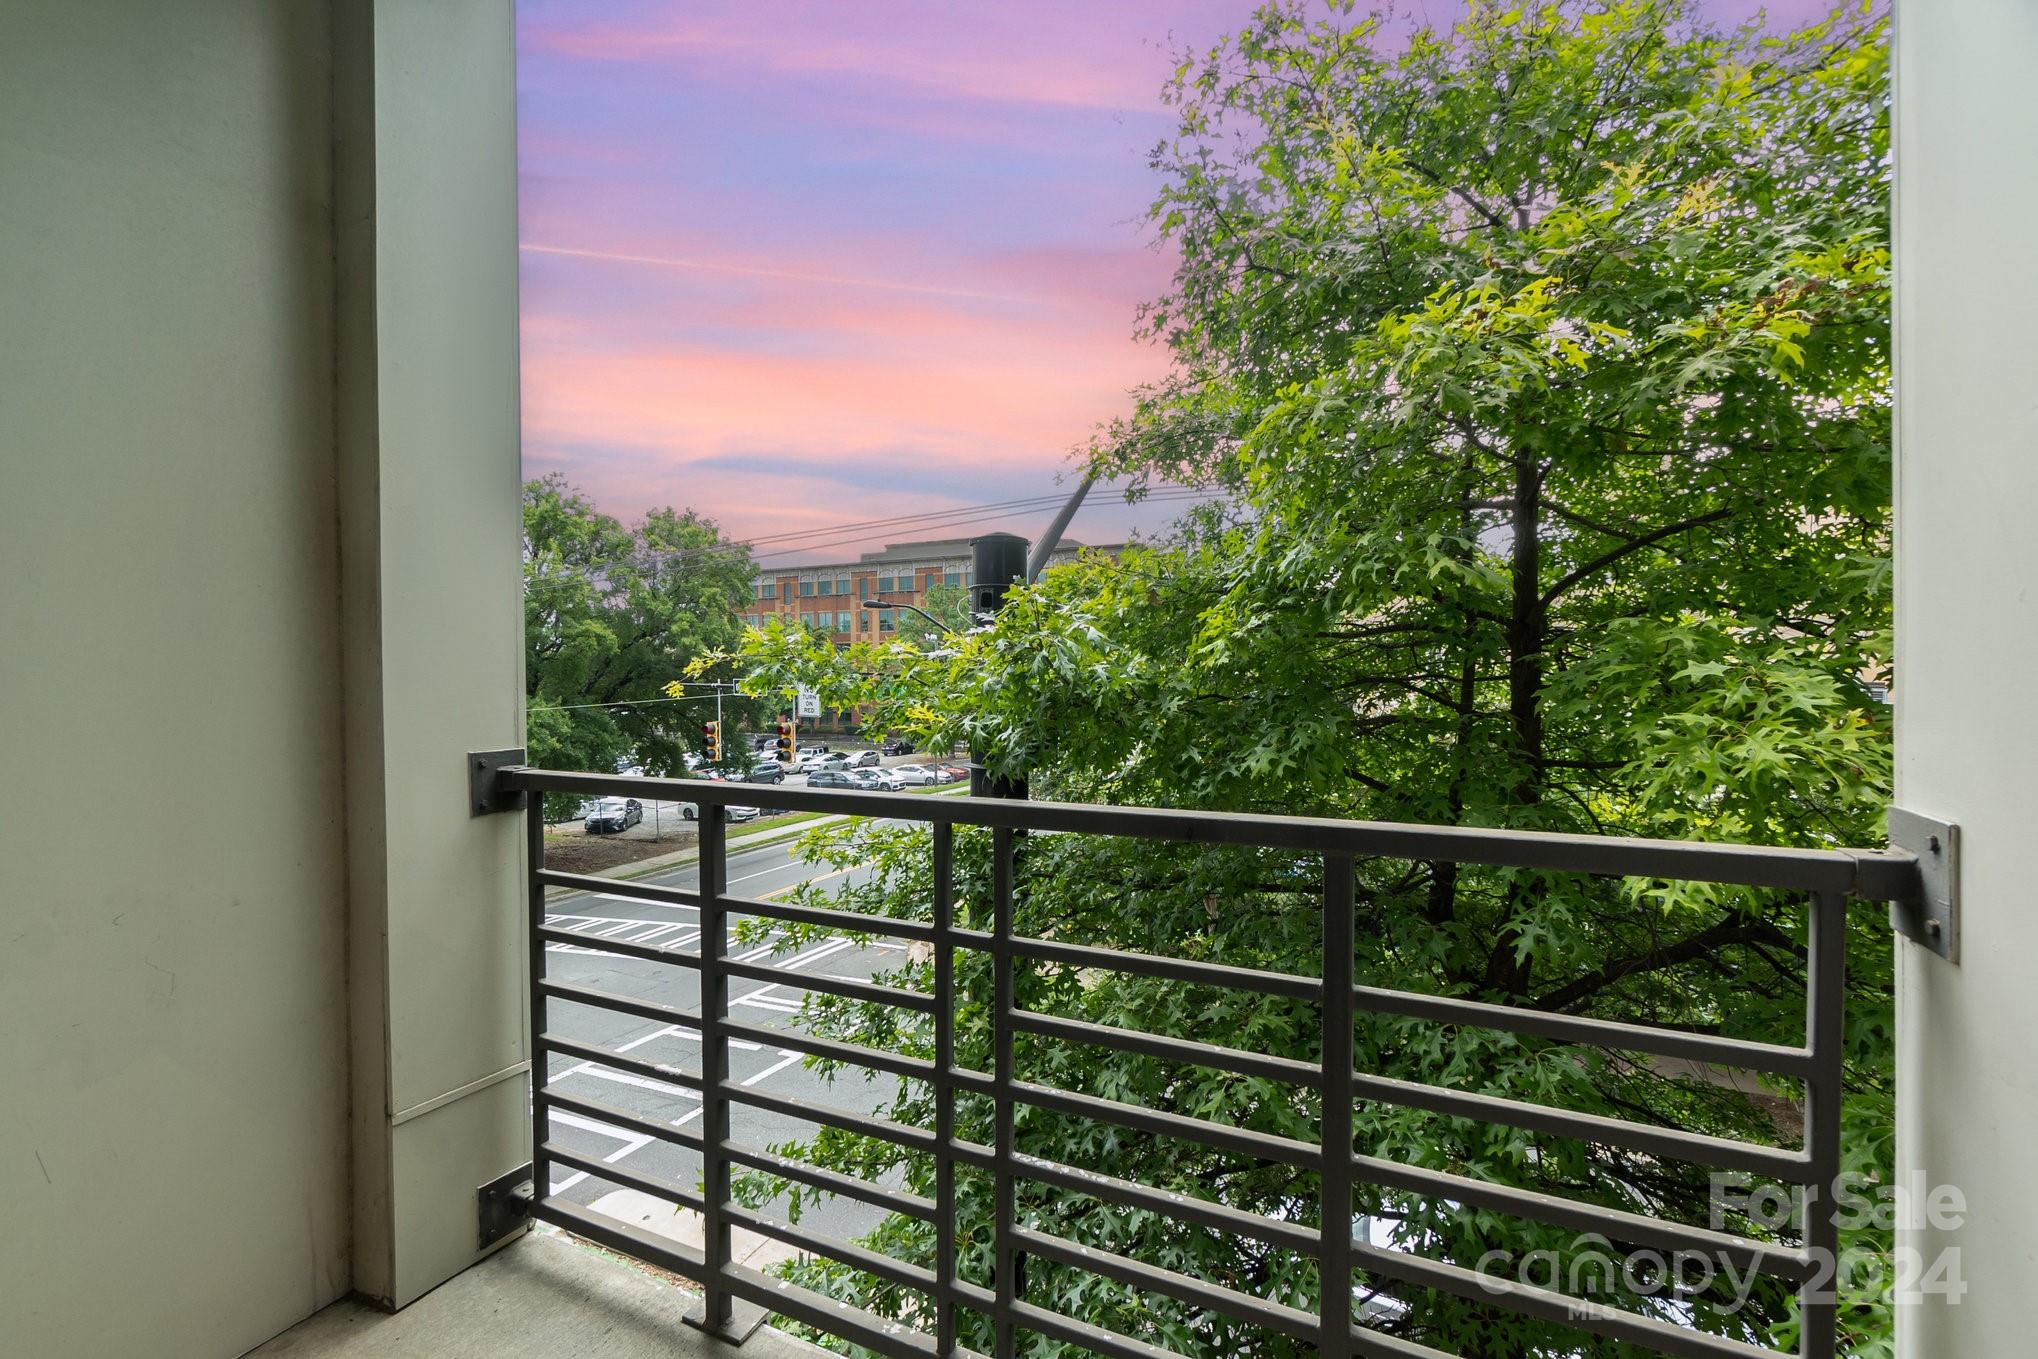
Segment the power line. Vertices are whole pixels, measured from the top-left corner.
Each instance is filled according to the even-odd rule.
[[[750,538],[747,543],[752,547],[840,533],[857,529],[872,529],[872,535],[891,527],[932,527],[919,521],[950,519],[963,514],[978,515],[994,511],[1014,511],[1060,505],[1066,498],[1060,493],[980,504],[952,506],[940,509],[862,521],[854,521]],[[1163,483],[1144,499],[1165,498],[1179,493],[1191,495],[1206,494],[1200,488]]]
[[[528,705],[526,712],[583,710],[592,709],[637,707],[658,704],[703,701],[709,701],[716,697],[713,693],[677,697],[663,697],[640,700],[560,705]]]
[[[753,559],[760,561],[794,555],[830,547],[866,542],[880,534],[871,532],[864,532],[841,538],[809,543],[764,553],[753,553]],[[919,524],[914,527],[924,529],[949,528],[1012,517],[1012,511],[1002,510]],[[1223,492],[1188,490],[1177,495],[1156,494],[1145,497],[1141,503],[1169,504],[1220,497]]]
[[[1060,501],[1063,497],[1056,495],[1045,495],[977,505],[953,506],[943,509],[862,521],[856,521],[757,537],[748,540],[752,546],[853,529],[885,527],[922,519],[942,517],[963,512],[1031,508]]]

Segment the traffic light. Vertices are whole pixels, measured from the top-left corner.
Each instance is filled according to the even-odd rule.
[[[791,763],[795,754],[795,724],[789,720],[780,720],[777,725],[777,758],[782,762]]]
[[[723,753],[720,720],[711,720],[703,723],[704,750],[709,763],[720,763]]]

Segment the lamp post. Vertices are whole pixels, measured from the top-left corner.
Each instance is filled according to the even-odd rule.
[[[907,610],[918,614],[943,632],[949,631],[947,625],[924,610],[914,605],[889,600],[881,597],[863,601],[861,608],[873,610],[890,608]]]

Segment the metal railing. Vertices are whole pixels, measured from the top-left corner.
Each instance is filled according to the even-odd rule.
[[[1022,1259],[1032,1256],[1304,1341],[1323,1354],[1449,1359],[1445,1352],[1370,1328],[1354,1312],[1354,1276],[1451,1295],[1667,1355],[1752,1359],[1776,1352],[1658,1318],[1376,1244],[1353,1230],[1355,1186],[1367,1185],[1664,1250],[1696,1252],[1798,1287],[1802,1357],[1832,1359],[1837,1341],[1829,1268],[1837,1243],[1845,914],[1849,897],[1888,901],[1916,891],[1916,860],[1897,851],[1816,851],[1283,817],[773,788],[773,805],[930,826],[933,884],[928,919],[906,919],[730,895],[723,806],[756,799],[749,785],[552,772],[517,766],[496,773],[497,788],[528,797],[534,1216],[700,1284],[708,1329],[726,1330],[737,1298],[888,1357],[974,1355],[956,1342],[959,1307],[990,1318],[996,1359],[1014,1355],[1018,1332],[1033,1332],[1119,1359],[1157,1359],[1171,1351],[1063,1315],[1025,1297]],[[1803,1044],[1778,1045],[1362,985],[1354,978],[1355,859],[1373,857],[1726,884],[1803,894],[1808,904],[1806,1025]],[[1321,975],[1292,975],[1019,935],[1013,928],[1015,837],[1029,830],[1271,849],[1322,856]],[[1405,1017],[1792,1078],[1802,1082],[1804,1139],[1795,1151],[1378,1076],[1354,1068],[1354,1021],[1360,1013]],[[1804,1194],[1798,1242],[1755,1239],[1363,1154],[1354,1147],[1354,1107],[1362,1099],[1564,1137],[1656,1157],[1767,1176]],[[895,1007],[932,1021],[933,1061],[731,1018],[730,979],[787,979],[728,953],[730,917],[741,915],[906,941],[932,949],[932,992],[802,973],[799,987]],[[1287,998],[1321,1009],[1320,1064],[1038,1013],[1015,1003],[1015,976],[1041,964],[1111,971]],[[1293,1084],[1321,1097],[1320,1137],[1306,1142],[1019,1079],[1013,1038],[1026,1032]],[[1025,1105],[1205,1146],[1317,1177],[1320,1228],[1095,1173],[1021,1152],[1014,1113]],[[1059,1188],[1310,1257],[1320,1269],[1319,1307],[1312,1312],[1038,1230],[1019,1221],[1021,1183]],[[697,891],[545,869],[542,796],[546,792],[686,800],[701,806]],[[935,1103],[931,1129],[891,1121],[732,1082],[729,1045],[747,1040],[928,1083]],[[923,1220],[937,1233],[931,1269],[769,1218],[739,1206],[730,1190],[737,1166]],[[896,1191],[732,1139],[736,1105],[885,1140],[935,1160],[933,1198]],[[933,1332],[877,1316],[733,1262],[730,1233],[740,1227],[924,1295]],[[546,923],[545,889],[567,888],[698,908],[702,930],[695,952],[576,935]],[[563,943],[699,972],[699,1014],[548,977],[545,945]],[[547,1031],[549,1005],[585,1005],[698,1033],[703,1055],[698,1073],[643,1060]],[[553,1140],[549,1116],[557,1109],[696,1151],[704,1164],[700,1192],[581,1154]],[[696,1092],[704,1106],[698,1134],[557,1089],[549,1073],[556,1054]],[[549,1191],[557,1165],[700,1212],[706,1244],[698,1251],[593,1212]],[[956,951],[979,950],[991,963],[992,1071],[956,1065]],[[991,1287],[957,1277],[956,1171],[986,1172],[994,1181]],[[955,920],[955,828],[991,829],[990,929],[966,929]],[[989,1097],[995,1112],[991,1146],[957,1136],[957,1094]]]

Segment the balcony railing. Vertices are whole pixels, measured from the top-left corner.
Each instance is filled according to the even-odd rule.
[[[534,1216],[700,1284],[710,1330],[728,1327],[732,1298],[747,1301],[884,1356],[958,1356],[957,1309],[988,1316],[1000,1359],[1029,1331],[1119,1359],[1156,1359],[1170,1351],[1060,1314],[1025,1296],[1023,1259],[1033,1256],[1301,1341],[1321,1354],[1447,1358],[1446,1352],[1383,1333],[1353,1307],[1358,1278],[1452,1295],[1665,1355],[1746,1358],[1775,1352],[1670,1321],[1377,1244],[1355,1226],[1355,1190],[1363,1184],[1662,1251],[1690,1252],[1794,1285],[1799,1295],[1802,1357],[1830,1359],[1836,1347],[1830,1268],[1837,1244],[1845,916],[1850,899],[1890,900],[1913,890],[1916,862],[1900,852],[1806,850],[996,800],[772,788],[774,806],[928,825],[933,885],[925,919],[896,918],[730,894],[723,806],[754,801],[762,790],[744,785],[539,771],[518,765],[496,774],[496,790],[528,797],[533,1183],[550,1191],[552,1167],[567,1167],[701,1213],[706,1243],[700,1251],[602,1216],[549,1191],[537,1194]],[[1360,985],[1355,975],[1355,860],[1372,857],[1734,885],[1791,893],[1807,910],[1807,1014],[1802,1044],[1779,1045]],[[1022,935],[1014,930],[1015,843],[1028,831],[1265,848],[1322,860],[1321,974],[1292,975]],[[1360,1014],[1399,1016],[1795,1079],[1803,1089],[1803,1146],[1779,1148],[1379,1076],[1354,1068],[1354,1023]],[[1354,1146],[1354,1107],[1374,1101],[1759,1176],[1799,1188],[1803,1228],[1792,1237],[1765,1241],[1363,1154]],[[729,954],[729,928],[739,915],[889,938],[932,949],[932,991],[802,973],[797,985],[922,1016],[933,1028],[933,1060],[745,1022],[730,1015],[730,980],[787,978]],[[1320,1012],[1320,1063],[1036,1013],[1014,999],[1020,970],[1044,966],[1121,972],[1290,999]],[[1014,1038],[1033,1034],[1283,1083],[1321,1098],[1320,1136],[1307,1142],[1020,1079]],[[1291,1171],[1318,1186],[1317,1227],[1045,1160],[1017,1146],[1015,1112],[1026,1106],[1204,1146]],[[1059,1188],[1312,1258],[1323,1281],[1308,1311],[1028,1226],[1018,1208],[1027,1184]],[[543,867],[543,792],[694,801],[701,809],[697,891],[585,876]],[[933,1094],[933,1127],[912,1126],[732,1082],[730,1044],[745,1040],[927,1083]],[[740,1167],[928,1222],[937,1237],[931,1268],[787,1224],[739,1206],[730,1185]],[[733,1138],[732,1112],[742,1106],[891,1142],[934,1159],[932,1198],[896,1191]],[[740,1227],[923,1295],[928,1330],[878,1316],[733,1262],[730,1233]],[[548,886],[697,908],[702,928],[694,951],[587,938],[546,924]],[[699,1013],[547,977],[548,941],[698,971]],[[697,1072],[653,1063],[548,1031],[548,1008],[566,1002],[697,1032],[703,1055]],[[555,1109],[695,1150],[705,1167],[698,1191],[577,1153],[552,1139]],[[548,1072],[559,1055],[696,1092],[704,1107],[697,1134],[556,1088]],[[989,960],[992,1070],[956,1064],[957,953],[973,949]],[[957,1277],[957,1171],[991,1176],[994,1265],[988,1284]],[[957,922],[956,828],[990,829],[988,929]],[[957,1136],[957,1096],[987,1097],[994,1112],[991,1145]]]

